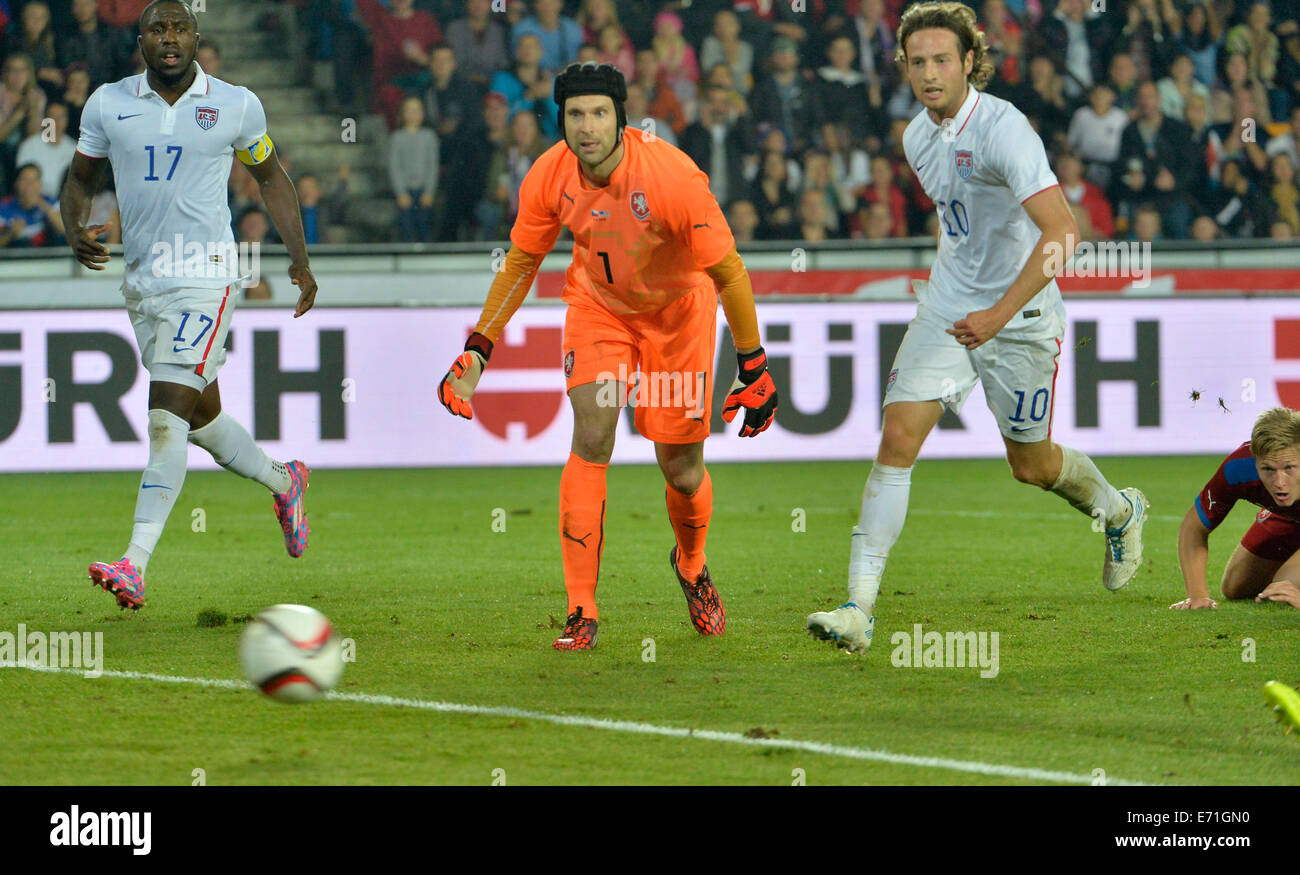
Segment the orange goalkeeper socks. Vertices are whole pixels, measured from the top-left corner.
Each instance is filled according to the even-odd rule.
[[[704,548],[713,505],[711,478],[706,470],[699,488],[689,496],[679,492],[670,485],[666,485],[666,500],[670,520],[675,533],[679,550],[678,570],[687,581],[695,581],[705,564]]]
[[[606,497],[606,472],[609,464],[591,463],[571,453],[562,474],[560,488],[560,532],[565,584],[568,595],[570,615],[577,607],[582,606],[584,618],[595,620],[598,615],[594,597],[598,579],[600,558],[603,547],[603,521]]]

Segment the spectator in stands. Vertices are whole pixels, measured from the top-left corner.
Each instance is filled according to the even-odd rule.
[[[894,169],[888,158],[882,155],[871,158],[871,184],[863,195],[868,204],[883,203],[889,207],[892,222],[890,237],[908,237],[907,209],[906,200],[903,193],[894,181]]]
[[[980,16],[980,21],[995,69],[995,75],[992,85],[1009,89],[1020,83],[1021,76],[1020,65],[1024,42],[1020,25],[1008,11],[1003,0],[985,0]]]
[[[1082,161],[1073,154],[1066,153],[1057,159],[1055,170],[1062,192],[1069,204],[1081,206],[1087,216],[1091,227],[1099,237],[1109,239],[1115,234],[1113,208],[1101,188],[1084,178],[1084,166]]]
[[[1206,215],[1200,215],[1193,221],[1192,230],[1192,239],[1198,242],[1213,242],[1220,238],[1221,232],[1213,217]]]
[[[395,195],[398,209],[398,228],[402,242],[429,242],[431,238],[431,222],[433,206],[438,184],[439,162],[439,141],[434,131],[425,125],[424,104],[418,97],[409,96],[400,104],[400,127],[389,135],[388,165],[390,185]]]
[[[358,23],[359,16],[354,12],[354,0],[307,0],[310,4],[304,17],[309,24],[309,52],[312,59],[332,62],[334,92],[333,96],[342,112],[349,115],[360,112],[360,73],[367,64],[366,34]]]
[[[1224,48],[1227,53],[1240,53],[1246,61],[1249,78],[1271,87],[1276,75],[1279,56],[1279,39],[1269,28],[1272,18],[1270,3],[1257,1],[1249,5],[1244,22],[1227,31]],[[1279,117],[1284,114],[1285,107],[1274,102],[1270,95],[1269,113],[1276,111]]]
[[[644,91],[637,82],[629,82],[627,86],[627,99],[625,106],[628,127],[634,127],[651,134],[675,146],[680,146],[676,135],[666,120],[656,118],[650,115]]]
[[[720,204],[724,206],[747,194],[748,188],[744,178],[744,161],[758,150],[752,136],[752,123],[748,118],[735,115],[727,90],[719,87],[709,89],[701,103],[699,121],[687,127],[682,136],[682,148],[709,177],[709,187]]]
[[[803,170],[803,195],[813,192],[817,193],[823,200],[825,208],[823,216],[828,234],[833,237],[841,237],[844,226],[844,217],[853,211],[856,201],[839,179],[835,175],[829,156],[825,152],[810,148],[805,154]]]
[[[681,135],[689,123],[675,93],[671,88],[663,86],[659,77],[659,64],[657,55],[651,48],[636,52],[635,81],[642,87],[648,102],[648,110],[650,115],[668,122],[676,134]]]
[[[1162,239],[1162,228],[1161,213],[1153,204],[1143,204],[1136,208],[1130,239],[1143,242],[1153,242]]]
[[[750,199],[758,212],[760,223],[756,233],[758,240],[792,239],[794,233],[795,211],[795,198],[794,189],[789,182],[785,158],[779,152],[769,151],[762,154],[760,174],[752,188]]]
[[[756,231],[759,226],[759,218],[753,203],[747,199],[740,199],[732,202],[727,211],[728,223],[731,227],[734,239],[738,244],[753,242],[756,238]]]
[[[1187,101],[1185,120],[1192,133],[1192,139],[1189,146],[1191,178],[1189,191],[1194,201],[1201,204],[1208,203],[1212,185],[1217,185],[1219,165],[1223,152],[1223,144],[1219,135],[1210,124],[1207,99],[1194,94]]]
[[[136,29],[139,19],[151,0],[100,0],[98,10],[99,18],[111,27]]]
[[[355,0],[355,8],[369,33],[373,56],[371,94],[373,110],[384,116],[391,127],[395,124],[398,105],[403,97],[402,89],[391,81],[395,78],[417,73],[429,66],[429,53],[433,46],[441,41],[442,35],[438,22],[428,13],[413,9],[414,0],[391,0],[391,11],[376,0]]]
[[[1164,229],[1171,238],[1186,238],[1192,216],[1188,199],[1192,182],[1191,159],[1187,146],[1192,136],[1190,129],[1181,121],[1165,117],[1160,111],[1159,96],[1155,83],[1146,81],[1139,86],[1137,102],[1139,116],[1125,128],[1121,141],[1120,156],[1114,171],[1121,210],[1132,216],[1137,204],[1148,202],[1153,204],[1164,218]]]
[[[66,134],[68,123],[67,107],[61,103],[53,102],[47,105],[46,114],[53,123],[52,132],[47,136],[46,132],[26,138],[17,151],[16,163],[20,166],[32,164],[40,168],[42,181],[42,195],[57,201],[67,167],[71,164],[77,146]]]
[[[322,190],[318,179],[313,174],[304,174],[295,182],[303,224],[305,241],[309,246],[321,242],[324,236],[324,226],[326,221],[325,210],[322,205]]]
[[[598,49],[597,62],[611,64],[624,73],[625,80],[632,81],[635,77],[635,51],[622,29],[614,25],[608,25],[599,32],[596,45]]]
[[[822,130],[824,147],[827,151],[834,175],[852,198],[855,203],[870,182],[869,156],[865,150],[856,146],[846,125],[826,124]]]
[[[471,147],[469,138],[474,137],[478,117],[476,111],[481,104],[481,92],[479,86],[460,74],[458,58],[450,46],[438,46],[430,53],[429,80],[423,94],[425,118],[432,125],[443,150],[442,165],[447,163],[449,150]]]
[[[620,21],[617,7],[613,0],[583,0],[582,6],[576,18],[577,22],[582,29],[585,42],[592,44],[597,44],[601,33],[608,27],[613,26],[623,33],[624,29]],[[626,76],[629,71],[624,71]]]
[[[508,188],[508,165],[511,136],[509,109],[505,97],[496,92],[490,92],[484,99],[485,130],[484,135],[484,149],[475,150],[474,154],[486,160],[468,165],[467,170],[473,174],[468,191],[475,195],[473,208],[477,229],[473,239],[480,241],[504,239],[506,233],[503,222],[510,199]],[[443,239],[455,239],[446,235],[449,224],[445,221]]]
[[[1138,81],[1137,69],[1131,55],[1121,51],[1113,55],[1109,64],[1108,81],[1112,92],[1114,105],[1125,111],[1130,120],[1136,116],[1136,97]]]
[[[1281,154],[1287,156],[1295,168],[1300,169],[1300,103],[1291,108],[1289,129],[1284,133],[1271,138],[1266,147],[1266,153],[1269,158]]]
[[[1221,169],[1221,184],[1214,192],[1209,207],[1216,223],[1226,237],[1246,238],[1264,234],[1268,226],[1268,207],[1267,202],[1239,161],[1232,160],[1224,163]]]
[[[869,85],[878,90],[882,98],[891,93],[904,77],[900,77],[894,57],[895,49],[895,25],[887,21],[884,0],[859,0],[858,11],[851,23],[851,37],[854,41],[858,63]],[[873,105],[880,106],[878,99]]]
[[[61,100],[67,108],[69,121],[68,126],[68,136],[75,140],[79,138],[80,122],[83,109],[92,91],[89,70],[84,63],[73,63],[66,69],[66,84]]]
[[[754,55],[752,46],[740,36],[741,28],[739,17],[733,11],[725,9],[715,13],[712,33],[703,39],[699,60],[700,66],[707,70],[720,63],[728,66],[733,73],[736,88],[742,95],[748,95],[753,88],[753,69]]]
[[[718,63],[709,68],[704,80],[701,84],[701,91],[706,92],[709,87],[721,87],[726,91],[735,113],[743,115],[749,115],[748,102],[745,97],[737,91],[733,73],[730,67],[723,63]]]
[[[507,177],[506,182],[509,195],[509,208],[505,218],[506,225],[512,226],[517,216],[519,204],[519,190],[524,177],[533,164],[550,145],[542,134],[536,118],[532,113],[522,112],[512,117],[510,124],[511,135],[507,155]]]
[[[18,168],[14,188],[15,194],[0,200],[0,247],[20,248],[53,246],[61,244],[64,227],[56,201],[42,194],[42,182],[40,168],[32,163]]]
[[[513,28],[512,43],[517,56],[521,39],[526,35],[536,36],[542,49],[540,63],[543,68],[552,72],[562,71],[564,67],[576,60],[578,50],[584,42],[581,26],[573,19],[562,15],[562,0],[535,0],[534,14],[523,19]]]
[[[599,63],[599,58],[600,52],[597,46],[590,44],[584,44],[579,49],[576,63],[582,64],[585,63],[590,63],[594,64]]]
[[[1111,181],[1111,167],[1118,158],[1122,134],[1129,121],[1128,114],[1113,104],[1114,92],[1107,83],[1099,83],[1090,90],[1088,104],[1077,109],[1072,118],[1066,137],[1068,148],[1085,163],[1085,173],[1089,180],[1103,189],[1109,188]]]
[[[800,68],[796,44],[787,37],[777,37],[772,44],[772,51],[768,61],[771,74],[754,88],[751,100],[751,108],[756,122],[770,124],[784,131],[794,152],[800,153],[811,144],[824,121],[822,108],[812,83]]]
[[[236,232],[236,239],[238,243],[265,245],[273,242],[270,234],[271,226],[266,214],[261,208],[255,207],[245,211],[238,221]]]
[[[1267,159],[1266,148],[1269,138],[1266,128],[1257,118],[1258,107],[1254,90],[1243,88],[1234,93],[1232,104],[1232,121],[1219,127],[1218,132],[1223,145],[1220,161],[1242,158],[1247,162],[1246,166],[1256,179],[1262,179],[1267,169]]]
[[[1187,98],[1195,94],[1209,100],[1210,94],[1208,87],[1194,79],[1194,65],[1189,54],[1180,53],[1174,57],[1170,67],[1170,74],[1158,82],[1161,112],[1171,118],[1180,119],[1185,116]]]
[[[1098,15],[1086,18],[1087,0],[1061,0],[1052,15],[1044,19],[1041,26],[1041,35],[1044,52],[1063,75],[1063,94],[1071,101],[1080,100],[1101,76],[1102,51],[1107,43],[1106,16]]]
[[[1296,170],[1286,156],[1278,154],[1269,161],[1269,185],[1268,192],[1270,212],[1272,223],[1285,222],[1291,229],[1293,235],[1300,234],[1300,191],[1295,184]]]
[[[1221,45],[1222,27],[1211,3],[1197,0],[1186,10],[1183,31],[1180,44],[1182,49],[1193,61],[1196,80],[1207,87],[1212,86],[1216,78],[1218,52]]]
[[[519,40],[516,47],[516,62],[511,70],[498,72],[492,79],[490,90],[507,97],[510,118],[522,111],[535,113],[548,137],[558,138],[556,117],[558,110],[553,99],[553,72],[542,67],[543,50],[540,38],[535,33],[526,33]]]
[[[760,149],[754,160],[746,163],[746,177],[752,184],[761,173],[763,160],[768,152],[773,152],[781,156],[786,163],[787,181],[792,190],[797,191],[802,187],[802,170],[800,164],[792,157],[787,138],[782,130],[766,124],[759,124],[756,132]]]
[[[1285,96],[1290,110],[1300,106],[1300,23],[1289,20],[1279,24],[1277,29],[1282,45],[1275,85]]]
[[[226,79],[222,74],[223,63],[220,47],[216,40],[203,38],[196,53],[196,60],[207,75],[222,79]]]
[[[1035,126],[1048,152],[1058,151],[1065,146],[1066,135],[1071,119],[1071,107],[1064,94],[1064,80],[1049,57],[1040,55],[1030,60],[1028,81],[1022,84],[1015,92],[1014,103]]]
[[[19,13],[19,28],[8,27],[4,39],[4,55],[23,54],[29,58],[35,72],[36,82],[50,98],[60,93],[63,83],[63,73],[58,61],[49,7],[39,0],[34,0],[22,7]]]
[[[883,240],[893,236],[894,222],[889,207],[882,201],[871,202],[864,199],[860,201],[855,220],[856,227],[852,235],[853,239]]]
[[[10,54],[0,67],[0,191],[8,190],[9,182],[13,177],[17,148],[26,137],[39,134],[47,100],[44,91],[37,85],[31,61],[25,54]]]
[[[1253,109],[1250,117],[1254,118],[1257,128],[1265,128],[1272,122],[1268,109],[1268,95],[1263,83],[1249,75],[1249,66],[1245,56],[1236,52],[1220,56],[1224,58],[1223,76],[1211,92],[1211,106],[1215,122],[1220,124],[1234,120],[1234,102],[1237,92],[1245,89],[1251,93]]]
[[[116,81],[125,76],[132,47],[128,34],[101,21],[98,14],[98,0],[72,0],[71,9],[75,26],[73,30],[59,37],[57,44],[59,63],[65,67],[75,63],[86,63],[90,73],[92,89],[104,83]],[[200,64],[209,72],[200,59]]]
[[[695,118],[695,98],[700,72],[696,56],[692,47],[682,36],[682,21],[675,13],[664,11],[654,17],[654,35],[652,46],[659,63],[659,80],[661,84],[673,90],[688,119]]]
[[[879,88],[875,88],[876,102],[874,108],[870,102],[867,79],[854,63],[854,44],[848,36],[841,36],[832,40],[827,50],[827,57],[830,63],[817,71],[817,98],[823,110],[825,123],[847,126],[853,140],[860,140],[871,134],[882,135],[885,117],[880,104]]]
[[[813,190],[806,190],[799,196],[797,214],[797,224],[794,230],[793,238],[809,243],[824,242],[834,236],[828,226],[832,220],[823,193]]]
[[[447,26],[445,35],[446,43],[453,51],[459,68],[466,78],[484,88],[496,73],[509,67],[510,59],[507,47],[505,26],[491,18],[490,0],[467,0],[464,17],[454,20]]]
[[[1176,48],[1176,38],[1181,29],[1181,19],[1170,0],[1132,0],[1127,5],[1126,22],[1115,43],[1114,48],[1129,55],[1132,59],[1136,68],[1137,77],[1139,82],[1154,81],[1166,75],[1169,63]]]

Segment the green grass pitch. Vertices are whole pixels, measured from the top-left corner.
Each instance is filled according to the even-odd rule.
[[[279,601],[315,605],[357,646],[339,691],[535,711],[829,744],[908,755],[1157,783],[1296,783],[1298,747],[1269,717],[1260,691],[1265,681],[1300,682],[1300,612],[1285,606],[1225,603],[1216,613],[1167,610],[1183,594],[1176,553],[1176,525],[1218,458],[1102,458],[1099,466],[1116,485],[1140,485],[1152,503],[1144,568],[1129,589],[1112,595],[1100,583],[1103,542],[1084,518],[1054,496],[1012,481],[1004,461],[921,461],[914,476],[908,525],[892,556],[876,613],[875,645],[864,658],[846,655],[804,633],[804,615],[842,602],[851,529],[869,463],[712,464],[716,503],[707,558],[729,614],[725,637],[701,640],[693,631],[666,557],[672,540],[657,468],[615,465],[610,471],[598,650],[557,654],[549,647],[566,612],[557,531],[558,468],[314,472],[307,499],[312,545],[301,560],[288,559],[264,490],[223,472],[192,472],[148,573],[147,608],[126,614],[85,578],[89,561],[117,558],[129,532],[138,474],[11,475],[0,478],[0,552],[7,558],[0,586],[0,631],[102,631],[106,670],[236,680],[238,622],[202,628],[196,618],[207,608],[237,619]],[[286,707],[249,690],[0,668],[5,744],[0,747],[0,784],[190,784],[200,768],[208,784],[792,784],[943,784],[1038,783],[938,766],[563,725],[507,714],[453,714],[345,700]],[[987,680],[972,668],[903,668],[891,664],[891,636],[919,622],[927,630],[999,633],[999,674]],[[1211,540],[1211,591],[1253,513],[1240,506]],[[199,508],[207,531],[192,531]]]

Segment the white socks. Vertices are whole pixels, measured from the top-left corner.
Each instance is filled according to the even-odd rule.
[[[186,476],[188,423],[176,416],[162,409],[151,409],[148,414],[149,460],[142,477],[135,513],[133,530],[130,543],[124,555],[143,574],[160,537],[167,519],[179,495]]]
[[[228,470],[243,477],[255,480],[277,494],[287,492],[291,486],[291,478],[287,467],[281,462],[272,459],[256,445],[247,430],[234,419],[222,412],[206,426],[189,432],[189,440],[210,453],[217,462]]]
[[[1122,525],[1132,512],[1132,507],[1104,477],[1090,458],[1077,450],[1061,446],[1063,458],[1061,472],[1051,491],[1065,498],[1071,505],[1085,514],[1095,518],[1101,517],[1106,528],[1116,528]]]
[[[870,616],[873,611],[889,551],[900,536],[905,521],[910,491],[911,467],[901,468],[875,462],[865,484],[859,523],[853,530],[848,584],[849,599]]]

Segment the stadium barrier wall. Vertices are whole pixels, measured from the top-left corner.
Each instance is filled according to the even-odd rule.
[[[298,321],[283,309],[241,309],[234,314],[228,362],[219,375],[224,404],[274,456],[306,459],[315,467],[369,467],[562,464],[569,451],[571,428],[561,358],[563,307],[525,307],[508,326],[474,398],[475,420],[454,419],[435,401],[435,387],[478,317],[478,308],[318,309]],[[1256,414],[1279,403],[1300,408],[1300,307],[1294,299],[1120,299],[1072,301],[1056,380],[1053,438],[1092,454],[1223,454],[1247,439]],[[63,311],[0,311],[0,471],[138,470],[147,456],[145,421],[148,383],[124,309]],[[740,439],[719,419],[720,402],[735,372],[735,359],[721,313],[716,371],[705,379],[715,403],[707,458],[716,461],[868,459],[879,442],[880,401],[893,356],[916,305],[904,302],[760,303],[759,316],[773,372],[782,395],[774,427],[756,439]],[[926,443],[924,457],[996,457],[1004,453],[1001,437],[977,386],[958,419],[949,415]],[[620,418],[615,462],[652,462],[653,446],[632,431],[630,414]],[[194,467],[214,467],[208,455],[191,447]],[[1040,386],[1025,386],[1027,407]]]

